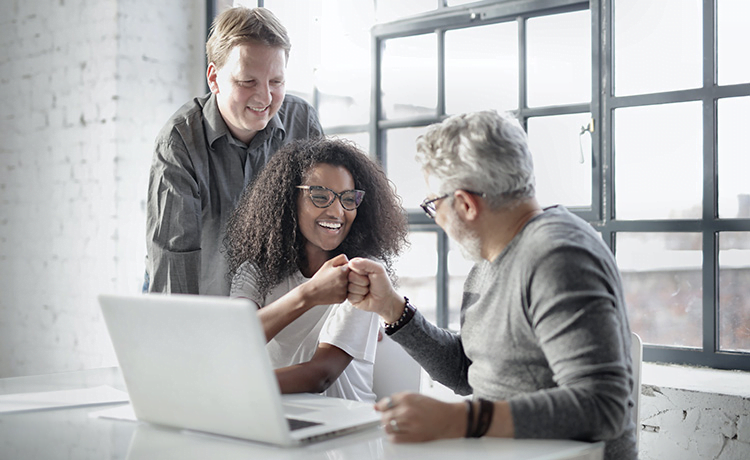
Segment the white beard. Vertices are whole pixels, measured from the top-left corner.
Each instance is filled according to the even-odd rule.
[[[472,232],[458,222],[455,211],[451,208],[446,219],[446,226],[445,231],[452,239],[458,243],[462,256],[466,259],[476,263],[483,261],[484,259],[481,254],[481,241],[478,235]]]

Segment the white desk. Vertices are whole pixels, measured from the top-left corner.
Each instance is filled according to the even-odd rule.
[[[378,428],[297,448],[283,448],[219,437],[190,434],[146,424],[89,417],[90,412],[101,410],[104,406],[85,406],[81,407],[0,414],[0,458],[18,460],[42,460],[117,459],[138,460],[151,459],[168,460],[172,459],[189,460],[207,459],[330,460],[405,459],[458,460],[463,458],[505,460],[517,459],[532,460],[600,460],[603,454],[603,443],[592,444],[572,441],[552,440],[461,439],[415,444],[391,444]],[[87,371],[40,376],[0,379],[0,394],[11,394],[87,388],[105,384],[124,390],[119,372],[115,367]]]

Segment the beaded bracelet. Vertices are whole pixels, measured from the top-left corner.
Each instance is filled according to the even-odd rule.
[[[408,298],[404,296],[405,302],[404,310],[400,318],[396,321],[392,323],[384,323],[384,329],[387,335],[391,335],[397,331],[410,321],[413,317],[415,313],[416,309],[411,305]]]

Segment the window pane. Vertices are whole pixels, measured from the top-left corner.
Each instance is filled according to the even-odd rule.
[[[717,3],[717,35],[718,57],[718,81],[720,85],[724,85],[750,82],[750,60],[747,55],[747,49],[750,42],[750,29],[747,24],[750,20],[750,3],[746,0],[722,0]]]
[[[614,113],[615,197],[615,210],[618,219],[677,219],[702,217],[702,127],[700,102],[683,103],[618,109]]]
[[[437,106],[437,43],[435,34],[386,40],[382,57],[381,79],[382,103],[383,117],[390,119],[428,114],[435,115]]]
[[[463,289],[468,273],[475,263],[463,257],[459,244],[449,238],[448,269],[449,280],[448,301],[448,308],[449,312],[448,325],[449,330],[459,331],[460,327],[460,314],[463,296]]]
[[[407,1],[397,0],[376,0],[375,2],[377,13],[377,21],[380,23],[388,22],[426,12],[437,9],[438,4],[438,0],[411,0]]]
[[[750,351],[750,232],[724,232],[719,234],[719,295],[720,349],[726,351]]]
[[[592,166],[591,135],[587,132],[581,134],[582,127],[588,126],[591,116],[587,113],[567,115],[529,118],[528,123],[529,146],[533,155],[536,180],[536,192],[537,198],[542,206],[561,204],[568,206],[576,206],[591,207]]]
[[[217,15],[225,10],[234,6],[244,6],[248,8],[254,8],[258,6],[258,0],[214,0],[214,10]]]
[[[445,88],[446,112],[450,114],[468,112],[487,109],[514,110],[518,105],[518,49],[517,26],[514,22],[449,31],[445,34]]]
[[[647,343],[681,347],[702,347],[702,237],[700,233],[617,233],[616,238],[616,257],[622,276],[631,328]]]
[[[368,124],[370,116],[371,76],[371,44],[370,29],[374,22],[374,9],[371,1],[361,0],[343,2],[335,0],[322,0],[322,13],[319,19],[322,41],[319,48],[320,62],[315,71],[315,85],[319,92],[319,114],[323,127],[353,124]]]
[[[722,99],[718,101],[718,184],[719,216],[723,218],[750,218],[750,182],[748,174],[750,170],[750,145],[747,141],[747,125],[750,112],[750,96],[740,98]]]
[[[364,152],[370,154],[370,138],[369,133],[363,132],[365,133],[344,133],[332,134],[331,137],[335,137],[345,139],[352,141]]]
[[[416,138],[426,131],[426,127],[416,128],[395,129],[386,131],[386,154],[387,174],[390,180],[396,185],[397,193],[402,197],[404,207],[413,210],[419,210],[419,205],[427,195],[428,191],[421,168],[415,159],[416,151]]]
[[[437,264],[437,232],[417,232],[411,231],[409,238],[411,244],[393,266],[398,277],[398,290],[407,294],[411,302],[427,319],[435,324],[437,320],[436,308],[437,302],[436,298],[437,290],[436,286]]]
[[[529,19],[527,23],[528,106],[558,105],[573,103],[585,103],[591,101],[591,14],[587,11],[576,12]]]
[[[702,86],[702,0],[616,0],[613,5],[614,13],[614,80],[615,92],[617,96],[696,88]]]
[[[287,92],[302,97],[309,102],[313,102],[313,91],[315,78],[314,70],[320,62],[321,36],[320,22],[321,16],[322,0],[316,0],[305,2],[290,2],[282,0],[264,0],[264,6],[273,12],[286,28],[291,41],[292,47],[285,74]]]

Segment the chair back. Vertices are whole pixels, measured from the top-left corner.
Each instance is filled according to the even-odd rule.
[[[404,391],[420,392],[421,367],[403,348],[384,333],[381,341],[378,342],[373,372],[373,390],[378,400],[397,392]]]
[[[642,357],[643,347],[641,338],[635,333],[631,333],[631,352],[633,373],[634,385],[632,391],[632,397],[634,404],[632,415],[636,428],[636,449],[638,447],[641,429],[640,418],[640,405]]]

